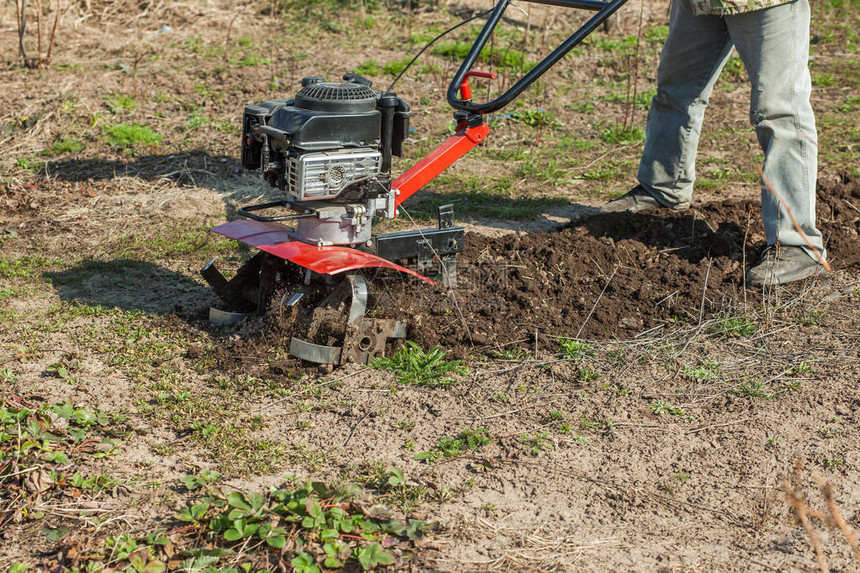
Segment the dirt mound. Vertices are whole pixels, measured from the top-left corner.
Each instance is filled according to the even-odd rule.
[[[765,245],[757,201],[730,201],[708,204],[684,213],[597,215],[556,233],[515,234],[493,239],[471,234],[459,264],[459,279],[456,289],[430,288],[414,283],[405,285],[396,277],[376,277],[377,307],[386,314],[409,320],[411,338],[426,347],[441,345],[456,355],[467,355],[474,347],[520,345],[529,349],[536,347],[556,347],[553,336],[601,339],[628,338],[651,329],[698,321],[728,310],[739,300],[755,301],[761,292],[744,289],[744,269],[756,260]],[[856,248],[860,215],[860,185],[846,177],[820,187],[821,225],[828,244],[829,256],[839,270],[860,268],[860,253]]]

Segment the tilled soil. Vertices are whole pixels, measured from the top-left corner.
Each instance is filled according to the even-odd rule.
[[[398,277],[385,277],[374,285],[378,295],[377,304],[389,314],[409,321],[411,338],[426,347],[439,345],[462,357],[477,348],[501,348],[514,344],[528,349],[552,347],[552,336],[598,339],[628,339],[647,331],[698,322],[732,310],[737,301],[760,302],[762,291],[744,290],[744,270],[756,261],[765,245],[756,201],[725,201],[701,205],[685,213],[623,214],[595,215],[555,233],[515,233],[492,238],[473,233],[467,236],[466,250],[459,258],[459,275],[455,289],[431,288],[416,282],[406,284]],[[860,256],[856,247],[860,220],[860,184],[847,177],[819,189],[821,226],[827,242],[828,257],[836,270],[858,271]]]

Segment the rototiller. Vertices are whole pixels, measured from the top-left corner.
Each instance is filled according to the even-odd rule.
[[[263,312],[278,288],[285,293],[281,300],[286,308],[310,302],[344,321],[342,345],[323,344],[292,337],[290,354],[310,362],[336,364],[352,361],[366,363],[383,353],[389,338],[405,338],[407,329],[401,321],[365,317],[368,295],[367,281],[358,271],[377,268],[396,269],[432,284],[424,275],[438,264],[442,284],[453,285],[456,280],[456,255],[464,249],[464,229],[454,225],[452,205],[439,207],[438,227],[382,234],[372,233],[373,217],[395,219],[402,203],[487,137],[490,129],[482,117],[505,107],[614,13],[627,0],[526,0],[534,2],[597,12],[556,49],[495,100],[484,103],[473,103],[469,81],[471,77],[492,78],[496,75],[471,70],[511,1],[500,0],[491,11],[483,28],[448,87],[446,100],[455,109],[456,133],[421,161],[394,180],[391,173],[392,156],[400,156],[409,132],[410,106],[393,91],[375,92],[369,80],[348,72],[341,82],[329,82],[320,77],[305,77],[299,92],[292,99],[268,101],[245,107],[241,148],[243,168],[260,170],[264,180],[284,193],[280,200],[238,208],[241,218],[215,227],[211,231],[261,250],[227,282],[211,261],[200,271],[219,297],[232,308]]]

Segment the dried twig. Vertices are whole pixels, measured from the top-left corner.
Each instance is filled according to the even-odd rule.
[[[813,246],[810,239],[799,225],[793,213],[779,192],[774,187],[764,173],[760,165],[756,167],[761,176],[763,182],[767,188],[784,207],[792,223],[815,257],[825,270],[829,272],[833,269],[817,249]]]
[[[835,503],[832,485],[823,481],[820,477],[815,476],[815,479],[818,484],[827,503],[830,512],[836,525],[839,527],[849,544],[859,565],[860,563],[860,546],[851,526],[845,522]]]
[[[818,513],[807,506],[803,499],[800,476],[801,468],[799,460],[795,470],[794,482],[794,487],[787,481],[783,483],[783,489],[787,496],[787,501],[794,509],[811,542],[819,568],[822,573],[829,573],[829,568],[821,547],[821,543],[818,535],[809,519],[810,515],[817,517],[813,513]]]

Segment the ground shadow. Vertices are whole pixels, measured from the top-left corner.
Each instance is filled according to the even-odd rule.
[[[176,272],[151,263],[129,259],[104,260],[85,260],[68,269],[45,273],[45,277],[53,286],[62,300],[109,308],[119,308],[126,311],[137,311],[153,314],[173,314],[188,318],[196,317],[216,299],[208,287]]]
[[[191,150],[184,153],[147,155],[127,160],[93,158],[81,159],[51,160],[47,166],[47,170],[51,176],[64,181],[79,182],[115,179],[119,177],[132,177],[150,181],[166,179],[184,185],[197,185],[202,178],[213,177],[224,179],[237,176],[241,173],[241,166],[235,158],[218,155],[212,155],[202,150]]]

